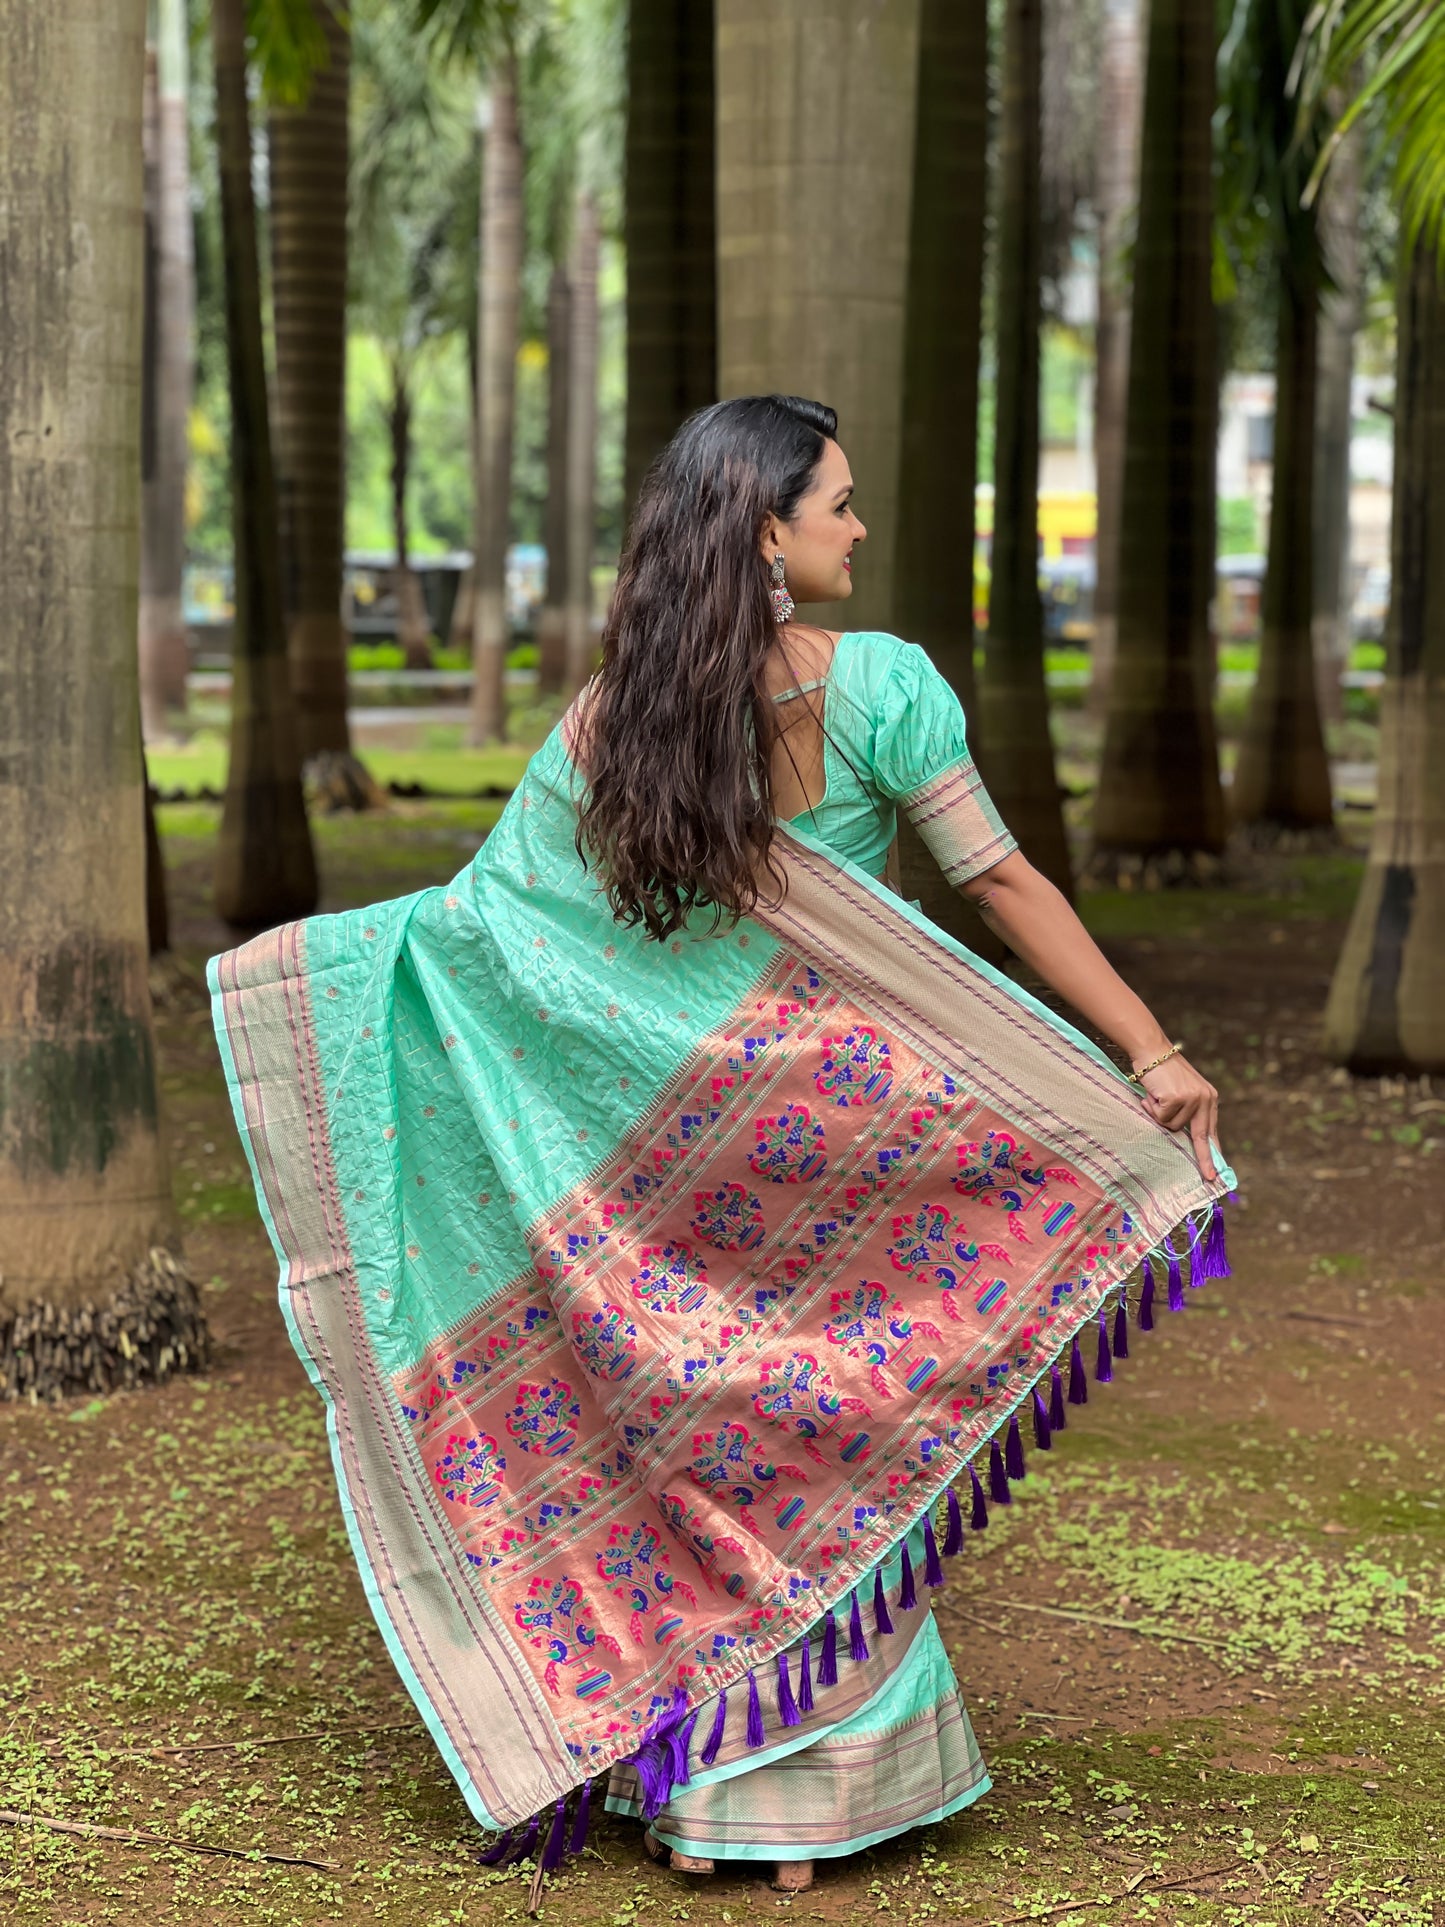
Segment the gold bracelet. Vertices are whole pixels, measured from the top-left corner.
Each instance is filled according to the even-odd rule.
[[[1183,1041],[1175,1043],[1165,1052],[1136,1071],[1132,1070],[1128,1075],[1130,1081],[1141,1084],[1144,1077],[1153,1070],[1159,1067],[1184,1049]]]

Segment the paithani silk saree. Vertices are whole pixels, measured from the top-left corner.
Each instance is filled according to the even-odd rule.
[[[299,1357],[326,1404],[340,1499],[367,1593],[391,1655],[477,1820],[531,1850],[544,1814],[551,1858],[586,1824],[568,1795],[630,1759],[654,1811],[695,1762],[867,1696],[870,1640],[903,1637],[914,1589],[932,1584],[1032,1449],[1052,1446],[1090,1363],[1107,1378],[1111,1352],[1191,1284],[1225,1271],[1220,1200],[1233,1180],[1202,1181],[1187,1141],[1152,1123],[1133,1088],[1093,1045],[870,878],[795,829],[777,839],[786,890],[735,927],[698,925],[660,945],[616,925],[577,855],[572,770],[560,731],[538,755],[478,857],[448,888],[279,928],[213,961],[209,981],[230,1092],[280,1266],[281,1305]],[[968,784],[953,774],[909,806],[948,864],[969,840]],[[897,1591],[859,1585],[918,1526],[926,1570],[904,1563]]]

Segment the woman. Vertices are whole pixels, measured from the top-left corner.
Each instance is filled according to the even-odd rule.
[[[862,528],[831,410],[791,397],[722,402],[687,422],[647,478],[628,539],[597,676],[541,751],[474,864],[449,889],[273,932],[212,965],[221,1051],[282,1271],[282,1302],[302,1360],[327,1401],[344,1510],[382,1634],[474,1813],[508,1832],[489,1856],[553,1866],[584,1837],[593,1777],[610,1769],[608,1806],[646,1819],[648,1851],[701,1873],[719,1856],[775,1861],[781,1888],[806,1887],[813,1864],[960,1810],[989,1784],[926,1602],[965,1537],[957,1480],[975,1529],[1025,1472],[1021,1413],[1044,1450],[1088,1389],[1079,1335],[1097,1327],[1097,1379],[1153,1319],[1155,1260],[1178,1309],[1184,1284],[1224,1273],[1214,1092],[1110,968],[1064,901],[1021,857],[976,779],[957,702],[919,650],[885,635],[827,632],[795,621],[794,603],[846,597]],[[899,803],[996,930],[1134,1064],[1128,1080],[1085,1039],[898,901],[884,881]]]

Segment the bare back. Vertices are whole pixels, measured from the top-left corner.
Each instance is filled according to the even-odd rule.
[[[774,815],[783,822],[820,803],[826,786],[823,723],[827,675],[839,637],[837,633],[794,622],[779,629],[778,646],[770,658],[765,673],[767,691],[775,700],[779,733],[772,752],[772,778]]]

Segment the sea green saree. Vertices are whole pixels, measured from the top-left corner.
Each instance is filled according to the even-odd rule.
[[[1154,1313],[1153,1255],[1178,1306],[1184,1283],[1224,1272],[1220,1183],[1205,1185],[1185,1140],[1158,1128],[1101,1052],[877,882],[899,802],[956,881],[980,873],[1011,847],[969,760],[958,707],[919,652],[884,636],[842,641],[829,678],[829,792],[810,829],[795,822],[776,841],[787,889],[735,928],[696,924],[662,945],[615,925],[575,849],[577,783],[565,723],[543,747],[475,861],[449,887],[272,931],[211,964],[217,1030],[237,1118],[281,1268],[281,1302],[295,1346],[326,1404],[342,1505],[370,1600],[393,1658],[479,1823],[513,1830],[501,1850],[557,1859],[584,1832],[591,1778],[621,1762],[613,1803],[672,1814],[688,1851],[745,1851],[748,1756],[800,1778],[915,1716],[883,1697],[936,1664],[927,1590],[1024,1470],[1024,1431],[1046,1450],[1086,1390],[1085,1331],[1100,1380]],[[984,1783],[969,1735],[936,1805],[951,1812]],[[851,1812],[780,1854],[794,1858],[860,1843]],[[715,1793],[688,1831],[692,1777]]]

